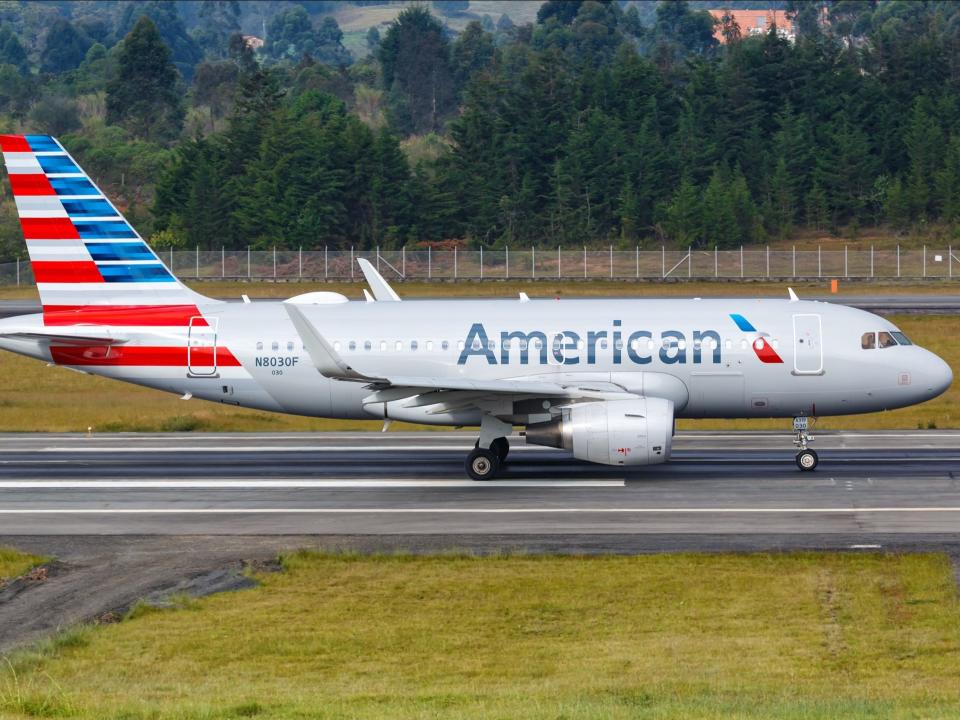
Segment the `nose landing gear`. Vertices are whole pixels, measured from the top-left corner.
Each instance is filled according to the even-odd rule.
[[[801,471],[809,472],[815,470],[818,464],[819,460],[817,453],[806,446],[816,438],[808,432],[811,419],[815,424],[815,418],[809,418],[805,416],[794,417],[794,429],[796,436],[793,442],[799,449],[795,459],[798,467]]]

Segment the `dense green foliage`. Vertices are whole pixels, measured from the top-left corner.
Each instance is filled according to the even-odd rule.
[[[391,23],[344,34],[336,19],[347,3],[184,1],[9,3],[0,5],[0,112],[8,129],[56,133],[154,241],[169,245],[317,247],[385,245],[456,239],[475,244],[664,244],[726,247],[783,238],[802,231],[854,233],[862,227],[950,233],[960,222],[960,5],[941,1],[729,2],[733,8],[775,7],[789,12],[797,26],[795,40],[773,28],[758,37],[738,27],[729,13],[719,22],[720,44],[706,1],[650,3],[556,0],[540,4],[534,24],[474,14],[466,2],[407,6]],[[0,257],[20,253],[9,206],[0,202]],[[262,48],[240,35],[264,35]],[[353,12],[379,3],[354,2]]]

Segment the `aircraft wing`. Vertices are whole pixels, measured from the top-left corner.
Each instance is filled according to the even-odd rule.
[[[327,378],[367,383],[375,390],[382,393],[378,401],[394,400],[435,391],[463,391],[472,393],[569,397],[571,391],[558,384],[541,381],[507,380],[477,380],[457,378],[405,376],[376,376],[368,375],[353,368],[342,358],[296,305],[284,303],[286,310],[305,347],[307,353],[320,373]]]

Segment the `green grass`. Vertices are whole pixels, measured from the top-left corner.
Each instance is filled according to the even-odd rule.
[[[45,558],[20,552],[14,549],[0,545],[0,588],[9,581],[24,574],[34,567],[44,562]]]
[[[786,297],[787,284],[762,281],[703,281],[678,279],[669,281],[607,281],[603,280],[559,281],[555,279],[512,280],[403,281],[387,278],[396,288],[401,297],[415,298],[436,297],[469,298],[491,297],[510,298],[523,291],[534,297]],[[292,282],[193,281],[187,280],[187,284],[199,292],[210,297],[239,299],[242,293],[254,298],[288,298],[298,294],[319,290],[340,292],[355,300],[362,300],[365,283],[334,281],[327,283],[314,281]],[[837,297],[865,295],[905,295],[960,294],[960,280],[931,280],[923,283],[841,280]],[[789,283],[801,296],[830,295],[830,280]],[[39,299],[34,285],[0,287],[0,300]]]
[[[76,432],[167,431],[254,431],[264,432],[380,430],[380,421],[316,419],[250,410],[198,400],[183,401],[174,395],[68,370],[0,351],[0,376],[5,380],[0,386],[0,432]],[[960,380],[941,397],[919,406],[883,413],[822,419],[817,429],[910,429],[934,427],[939,429],[960,427],[960,384]],[[935,352],[952,363],[956,377],[960,379],[960,316],[897,316],[891,318],[917,343]],[[683,420],[677,425],[682,429],[790,429],[786,420]],[[394,422],[393,430],[427,429],[442,430],[436,426],[414,426]]]
[[[206,598],[181,609],[142,614],[117,625],[100,627],[18,658],[0,676],[0,716],[10,718],[67,716],[81,718],[432,718],[803,718],[955,718],[960,707],[960,608],[950,562],[940,555],[669,555],[633,557],[365,557],[299,554],[284,559],[285,572],[261,576],[260,588]]]

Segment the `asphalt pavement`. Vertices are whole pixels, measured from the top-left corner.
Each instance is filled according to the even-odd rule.
[[[756,547],[781,544],[786,536],[841,536],[853,543],[874,544],[871,537],[892,534],[902,542],[922,542],[924,537],[960,531],[960,431],[919,431],[911,432],[823,433],[813,444],[822,461],[815,473],[801,473],[794,464],[791,437],[788,433],[679,433],[672,462],[645,468],[606,467],[575,461],[567,452],[526,445],[515,436],[503,478],[479,484],[464,477],[463,460],[475,437],[466,433],[231,435],[0,435],[0,535],[410,535],[478,536],[489,535],[623,535],[756,536]]]

